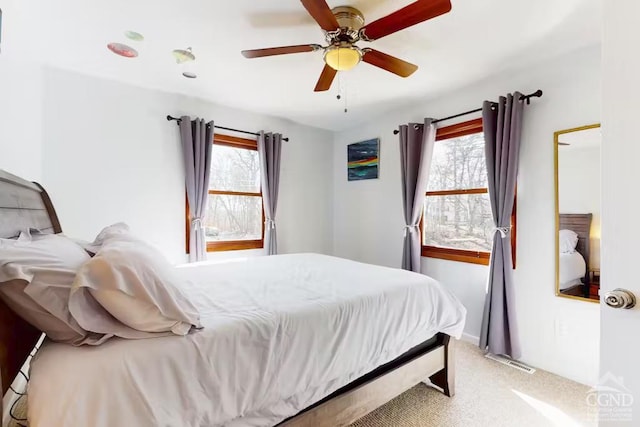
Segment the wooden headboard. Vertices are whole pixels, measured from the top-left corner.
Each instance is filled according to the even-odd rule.
[[[61,228],[55,210],[45,190],[38,184],[27,181],[0,169],[0,238],[14,238],[18,236],[20,231],[26,228],[37,228],[44,232],[53,233],[61,233]],[[0,299],[0,372],[2,380],[2,396],[4,394],[40,338],[41,332],[19,317]]]
[[[566,229],[574,231],[578,236],[578,242],[575,250],[582,255],[586,263],[586,268],[585,283],[588,283],[588,277],[590,268],[589,264],[590,256],[590,233],[593,214],[561,214],[559,216],[559,229],[561,230]]]

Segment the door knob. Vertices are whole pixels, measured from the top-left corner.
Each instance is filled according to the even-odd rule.
[[[627,290],[618,288],[611,291],[607,292],[604,296],[605,303],[609,306],[613,308],[617,308],[630,309],[634,307],[636,303],[636,299],[633,293]]]

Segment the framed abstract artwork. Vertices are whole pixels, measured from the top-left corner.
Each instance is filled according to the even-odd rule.
[[[353,181],[375,179],[379,178],[379,138],[377,138],[347,145],[348,173],[348,181]]]

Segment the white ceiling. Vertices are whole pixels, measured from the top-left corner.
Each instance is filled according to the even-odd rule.
[[[342,75],[342,86],[346,90],[349,114],[343,112],[344,104],[336,99],[340,81],[336,79],[332,91],[314,94],[313,89],[323,67],[322,54],[318,52],[248,60],[239,55],[241,50],[294,44],[323,43],[323,35],[298,0],[111,0],[107,2],[92,0],[0,0],[4,13],[3,53],[31,58],[54,66],[152,88],[198,96],[225,105],[287,118],[300,123],[336,130],[412,99],[432,97],[520,64],[526,65],[585,46],[600,43],[600,0],[452,0],[452,12],[372,43],[372,47],[419,65],[420,69],[408,79],[403,79],[364,63]],[[360,8],[368,23],[408,4],[412,0],[329,0],[330,7],[347,4]],[[172,49],[192,47],[197,59],[193,69],[199,76],[196,80],[186,80],[170,54]],[[140,51],[139,59],[119,58],[107,50],[106,44],[113,41],[126,42]],[[138,31],[146,37],[144,42],[127,41],[122,32],[127,30]]]

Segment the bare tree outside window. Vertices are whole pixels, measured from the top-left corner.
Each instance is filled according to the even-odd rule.
[[[455,190],[481,188],[487,188],[487,176],[484,149],[484,137],[482,133],[474,133],[474,134],[438,141],[434,148],[431,172],[427,191]]]
[[[212,148],[211,166],[209,184],[209,194],[205,216],[202,221],[205,232],[207,252],[264,248],[264,213],[261,186],[260,164],[256,140],[215,133]],[[186,207],[186,246],[188,251],[191,224],[190,219],[188,201]]]
[[[262,238],[262,198],[260,192],[260,172],[258,152],[250,149],[214,144],[212,152],[210,183],[210,193],[205,221],[205,234],[208,241],[223,241],[258,240]]]
[[[485,265],[489,264],[494,235],[494,227],[488,190],[488,184],[484,149],[484,137],[482,119],[474,119],[437,129],[436,138],[429,180],[425,196],[422,223],[423,239],[422,256]],[[515,267],[516,219],[516,207],[515,202],[511,220],[512,224],[511,240],[513,261]]]
[[[492,243],[492,231],[493,227],[490,204],[487,192],[487,180],[484,150],[484,138],[482,132],[439,141],[435,145],[427,194],[424,205],[423,241],[424,245],[485,252],[490,252]]]
[[[209,186],[210,190],[230,191],[243,192],[251,192],[256,193],[260,192],[260,168],[258,154],[257,150],[233,147],[214,143],[212,151],[210,182]]]

